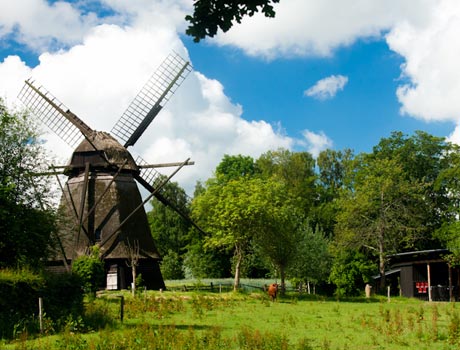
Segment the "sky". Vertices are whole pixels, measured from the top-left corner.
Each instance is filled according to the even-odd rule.
[[[191,195],[196,182],[208,180],[224,155],[249,155],[256,159],[266,151],[284,148],[293,151],[308,151],[314,156],[326,148],[338,150],[349,148],[357,153],[368,152],[383,138],[398,130],[410,136],[418,129],[460,144],[460,2],[455,0],[282,0],[275,6],[276,18],[268,18],[258,15],[246,18],[227,32],[197,43],[184,34],[187,24],[183,17],[193,11],[193,0],[82,0],[64,1],[30,0],[0,0],[0,95],[11,109],[23,108],[17,97],[25,79],[31,78],[48,90],[95,130],[109,131],[154,71],[172,50],[191,62],[193,70],[138,142],[130,150],[150,163],[179,162],[190,157],[196,164],[182,169],[174,178]],[[66,163],[73,151],[55,135],[43,128],[44,145],[53,152],[57,162]]]

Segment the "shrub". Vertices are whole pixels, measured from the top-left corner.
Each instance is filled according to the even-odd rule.
[[[83,311],[83,294],[80,280],[77,276],[69,274],[55,275],[48,275],[41,273],[35,273],[29,270],[24,269],[19,271],[11,270],[0,270],[0,311],[0,338],[5,338],[10,339],[22,333],[35,333],[39,331],[38,322],[38,298],[42,296],[47,323],[58,324],[60,320],[64,319],[69,315],[80,315]]]
[[[38,299],[40,292],[45,286],[45,282],[41,276],[36,274],[29,270],[23,270],[18,271],[10,270],[0,270],[0,310],[3,310],[0,314],[0,338],[12,338],[16,330],[20,328],[24,331],[25,325],[31,324],[28,320],[38,313]]]
[[[44,309],[48,317],[55,321],[58,321],[71,315],[75,316],[83,314],[83,296],[82,281],[78,275],[67,273],[64,274],[49,274],[45,275],[46,286],[41,293],[44,300]]]
[[[74,260],[72,266],[72,270],[76,275],[80,277],[85,293],[92,294],[94,295],[98,288],[102,285],[104,278],[105,274],[104,267],[104,263],[100,260],[99,256],[99,252],[97,247],[93,247],[91,255],[87,256],[88,255],[81,256]]]
[[[172,279],[174,280],[179,279],[183,279],[184,277],[182,262],[181,258],[175,251],[169,250],[167,255],[164,256],[161,265],[161,272],[164,279]]]

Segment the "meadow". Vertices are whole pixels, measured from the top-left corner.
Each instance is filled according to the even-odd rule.
[[[103,292],[95,300],[87,300],[85,318],[67,319],[64,331],[54,335],[53,328],[45,329],[45,333],[32,339],[26,334],[18,333],[18,339],[12,342],[0,344],[1,349],[198,349],[311,349],[377,349],[381,350],[390,349],[444,350],[456,348],[460,345],[460,307],[455,303],[429,303],[412,299],[392,298],[390,302],[385,298],[362,298],[339,300],[304,294],[291,293],[271,303],[264,292],[221,292],[173,291],[155,292],[139,292],[134,298],[129,292]],[[120,295],[124,300],[123,322],[120,319]]]

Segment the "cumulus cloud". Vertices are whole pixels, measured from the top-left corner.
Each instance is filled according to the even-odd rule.
[[[307,96],[312,97],[319,100],[326,100],[334,97],[338,91],[343,90],[345,86],[348,82],[348,77],[341,75],[333,75],[322,79],[316,82],[316,84],[311,87],[305,91],[304,90],[304,95]]]
[[[92,12],[83,14],[76,8],[69,3],[61,1],[50,3],[44,0],[17,0],[13,3],[11,2],[6,5],[1,6],[0,17],[0,37],[9,35],[17,41],[37,51],[54,46],[55,49],[60,47],[74,44],[80,41],[86,32],[98,22],[97,16]]]
[[[359,38],[377,37],[401,21],[408,20],[414,23],[420,24],[426,21],[433,7],[437,4],[438,0],[411,0],[407,1],[393,0],[355,0],[351,1],[335,0],[324,0],[320,1],[306,0],[288,0],[275,5],[276,17],[272,19],[259,14],[252,17],[244,18],[241,24],[234,27],[228,32],[217,36],[216,42],[220,45],[232,45],[240,48],[250,55],[261,56],[271,59],[282,56],[303,56],[307,55],[328,56],[338,47],[352,44]]]
[[[327,149],[332,148],[333,144],[332,140],[322,131],[318,133],[313,132],[309,130],[304,130],[302,133],[304,140],[302,143],[306,146],[307,150],[312,154],[314,158],[317,158],[320,152]]]
[[[428,121],[453,121],[458,122],[460,118],[460,75],[456,73],[459,71],[460,43],[458,36],[460,29],[460,5],[458,1],[452,0],[442,0],[433,11],[429,21],[423,26],[419,26],[407,21],[395,26],[386,38],[390,48],[404,57],[406,61],[402,67],[402,75],[406,82],[401,84],[397,90],[397,96],[401,104],[401,112]]]

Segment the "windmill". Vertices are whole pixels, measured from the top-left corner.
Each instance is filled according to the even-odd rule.
[[[150,289],[165,288],[159,267],[160,258],[151,234],[144,207],[145,203],[153,196],[196,226],[173,202],[162,194],[162,187],[182,166],[194,164],[188,160],[181,163],[165,164],[178,167],[169,178],[161,177],[155,169],[156,165],[149,166],[139,157],[135,160],[127,148],[134,145],[183,81],[191,70],[190,64],[175,53],[171,53],[163,62],[150,78],[113,127],[110,133],[93,130],[63,104],[42,87],[37,85],[29,79],[25,83],[18,97],[32,113],[69,145],[75,148],[68,165],[63,167],[63,173],[69,177],[64,185],[59,181],[63,193],[60,204],[62,218],[59,228],[59,248],[56,253],[55,266],[60,260],[59,269],[67,268],[75,258],[88,253],[90,247],[97,245],[106,267],[108,289],[122,289],[127,287],[132,280],[126,270],[130,247],[138,246],[138,254],[137,271],[142,274],[145,285]],[[137,182],[150,193],[146,200],[142,200]]]

